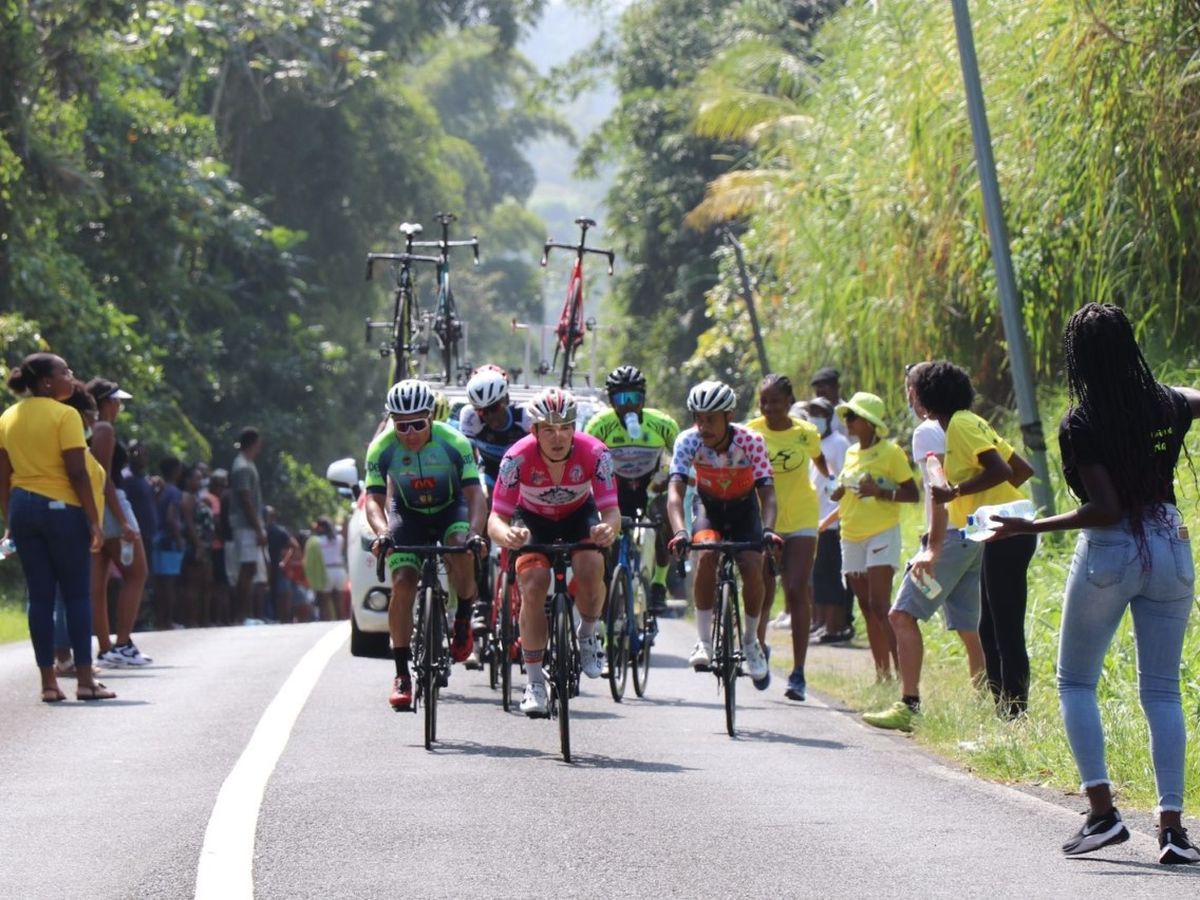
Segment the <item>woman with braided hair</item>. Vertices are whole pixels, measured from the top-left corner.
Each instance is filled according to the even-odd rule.
[[[1181,825],[1186,731],[1179,687],[1182,646],[1194,595],[1194,571],[1188,531],[1175,505],[1173,475],[1187,430],[1200,408],[1200,390],[1168,387],[1157,382],[1137,344],[1130,324],[1120,307],[1091,303],[1078,310],[1068,322],[1064,339],[1070,404],[1059,430],[1064,479],[1082,505],[1070,512],[1033,521],[1001,518],[1000,536],[1082,528],[1066,584],[1057,667],[1058,688],[1065,729],[1091,810],[1082,829],[1062,846],[1066,855],[1086,853],[1127,840],[1129,833],[1113,803],[1096,688],[1109,644],[1128,606],[1132,616],[1141,704],[1148,722],[1158,795],[1160,863],[1200,863],[1200,854]]]

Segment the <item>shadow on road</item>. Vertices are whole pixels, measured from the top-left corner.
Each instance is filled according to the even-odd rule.
[[[758,742],[788,744],[818,749],[839,750],[848,749],[848,745],[838,741],[808,738],[773,731],[758,729],[737,729],[737,739]]]
[[[573,753],[571,766],[581,768],[604,769],[619,769],[650,774],[673,773],[680,773],[696,770],[691,767],[671,763],[611,757],[594,754],[587,754]]]
[[[1092,856],[1088,857],[1079,856],[1069,858],[1071,863],[1090,864],[1095,865],[1099,864],[1120,867],[1116,869],[1103,871],[1094,871],[1089,874],[1104,877],[1144,877],[1146,872],[1152,872],[1159,876],[1192,879],[1200,879],[1200,867],[1187,865],[1168,866],[1155,862],[1145,862]]]
[[[664,698],[648,696],[640,698],[631,698],[633,703],[669,707],[683,707],[713,709],[723,709],[723,702],[705,702],[686,700],[674,697]]]
[[[467,756],[482,756],[492,758],[506,758],[510,759],[550,757],[554,755],[533,748],[483,744],[477,742],[456,740],[445,741],[439,740],[434,744],[434,753],[456,754]]]

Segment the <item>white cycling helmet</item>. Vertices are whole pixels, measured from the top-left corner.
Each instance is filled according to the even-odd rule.
[[[470,379],[467,384],[466,391],[470,403],[477,409],[485,409],[503,400],[508,396],[509,386],[506,378],[498,372],[493,370],[479,370]]]
[[[535,423],[556,424],[567,424],[576,422],[577,409],[576,401],[571,392],[557,387],[549,387],[538,393],[528,404],[528,410]]]
[[[386,403],[386,408],[389,413],[395,415],[409,415],[419,413],[432,413],[436,402],[435,392],[429,385],[422,381],[415,379],[406,379],[395,384],[388,392]]]
[[[687,400],[687,409],[692,412],[708,412],[731,411],[736,407],[736,396],[733,390],[725,383],[718,381],[704,381],[694,386],[689,392]]]

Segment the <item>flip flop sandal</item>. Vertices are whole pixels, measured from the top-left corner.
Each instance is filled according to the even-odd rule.
[[[43,689],[41,693],[41,701],[44,703],[55,703],[64,701],[66,698],[65,694],[57,687],[52,689]]]
[[[80,701],[95,701],[109,699],[115,699],[117,695],[113,691],[109,690],[102,684],[98,682],[90,686],[80,685],[77,690],[77,699]]]

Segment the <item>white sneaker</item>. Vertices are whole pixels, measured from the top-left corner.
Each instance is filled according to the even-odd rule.
[[[593,635],[579,638],[580,659],[582,671],[588,678],[596,678],[600,676],[603,668],[604,654],[602,646],[597,636]]]
[[[745,670],[754,681],[760,681],[767,677],[769,670],[768,664],[761,645],[756,638],[743,643],[743,663]]]
[[[770,623],[770,627],[774,629],[787,630],[791,629],[791,615],[785,611],[779,613]]]
[[[108,668],[124,668],[127,664],[123,656],[119,653],[114,646],[110,650],[98,653],[95,658],[96,665]]]
[[[695,669],[703,669],[711,666],[712,648],[710,642],[698,641],[697,642],[688,659],[688,664]]]
[[[544,682],[532,682],[526,684],[522,700],[520,704],[520,711],[530,718],[548,718],[549,714],[547,690]]]
[[[118,654],[123,660],[122,665],[128,667],[136,667],[145,666],[151,664],[153,660],[143,656],[135,645],[132,642],[126,645],[118,645],[114,646],[112,652]]]

